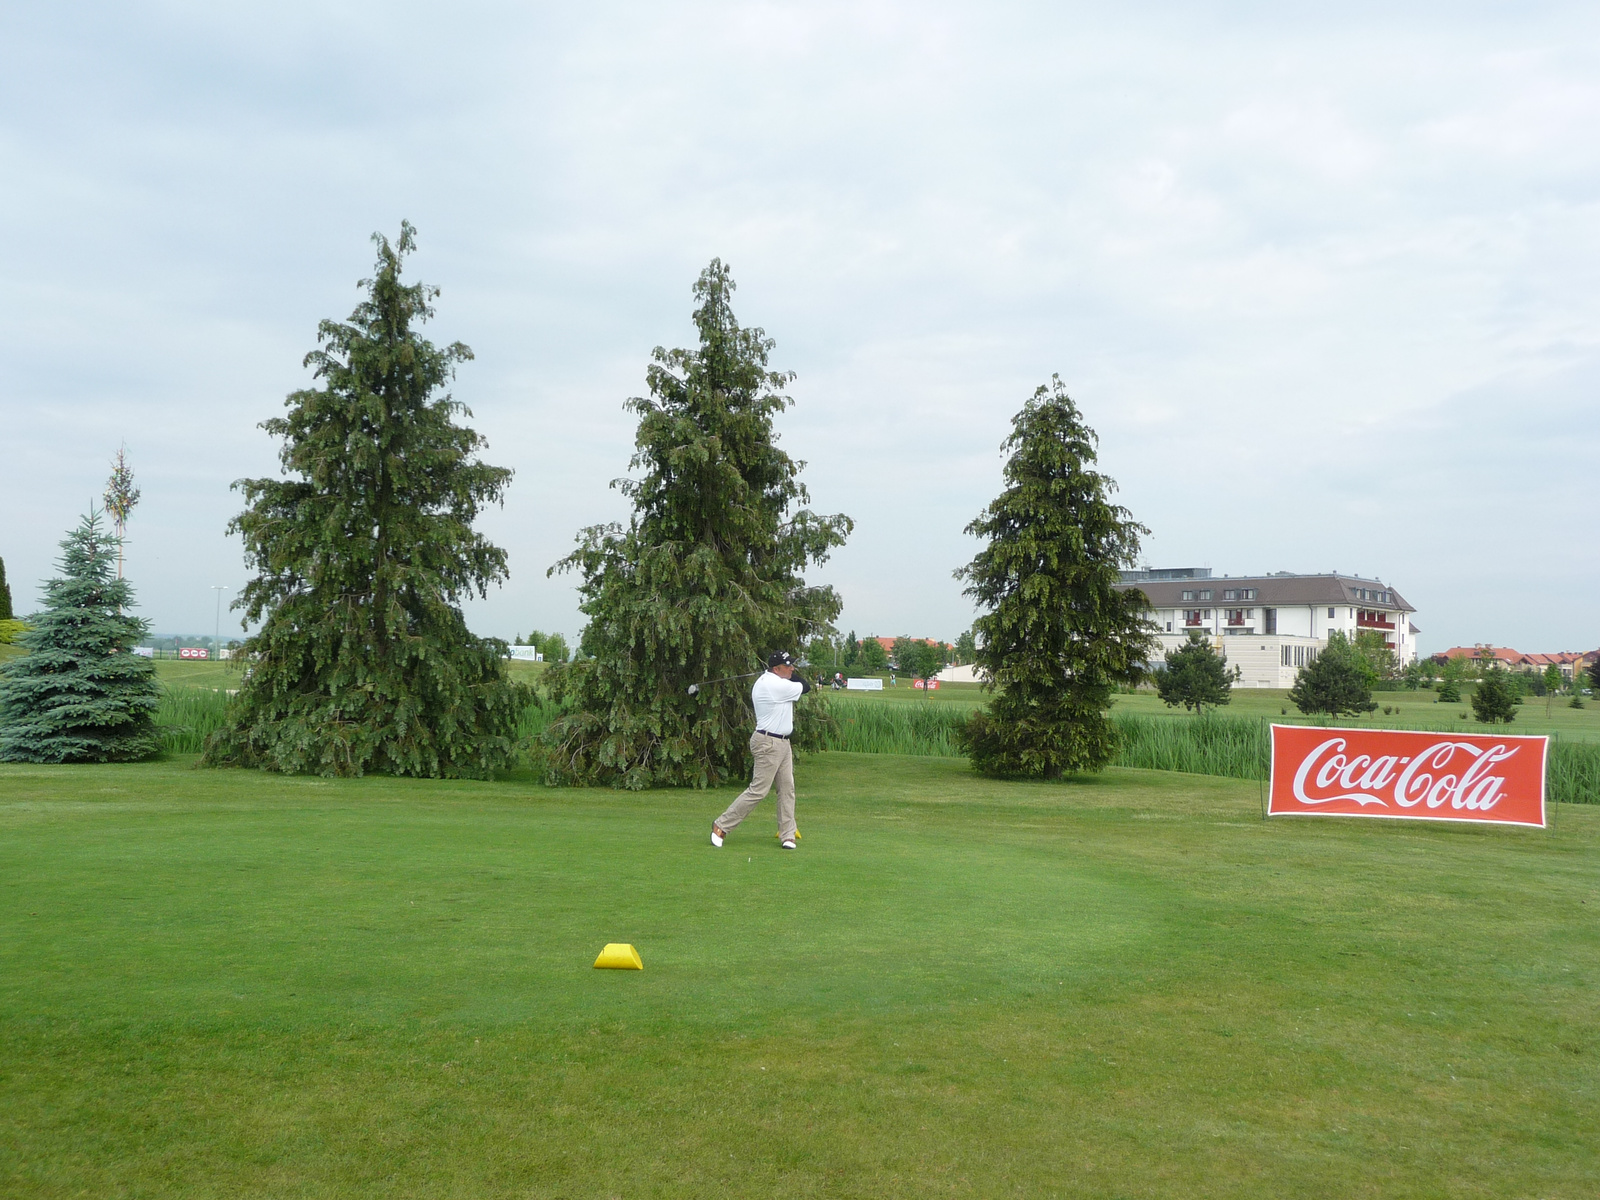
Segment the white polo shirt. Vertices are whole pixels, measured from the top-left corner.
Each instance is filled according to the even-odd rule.
[[[760,676],[752,689],[752,698],[756,715],[756,727],[758,731],[786,737],[793,733],[793,703],[804,693],[804,687],[799,681],[783,679],[769,670]]]

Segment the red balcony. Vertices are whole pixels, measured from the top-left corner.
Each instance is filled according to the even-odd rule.
[[[1357,610],[1357,627],[1393,631],[1397,628],[1394,622],[1387,613],[1377,611]]]

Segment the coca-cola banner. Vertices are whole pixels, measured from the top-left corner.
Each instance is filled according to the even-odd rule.
[[[1548,739],[1542,736],[1487,735],[1273,725],[1269,812],[1273,815],[1333,815],[1486,822],[1545,827],[1545,775]]]

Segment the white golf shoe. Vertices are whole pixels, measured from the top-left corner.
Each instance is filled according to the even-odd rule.
[[[791,839],[783,839],[780,844],[782,849],[788,850],[792,850],[796,849],[796,843],[794,839],[790,838]]]
[[[710,837],[711,844],[717,848],[721,848],[724,844],[725,835],[717,826],[713,825]]]

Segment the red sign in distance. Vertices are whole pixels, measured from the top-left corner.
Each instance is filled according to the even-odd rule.
[[[209,659],[209,651],[207,648],[179,647],[179,659]]]
[[[1549,738],[1542,736],[1509,736],[1273,725],[1269,815],[1336,815],[1545,826],[1545,777]]]

